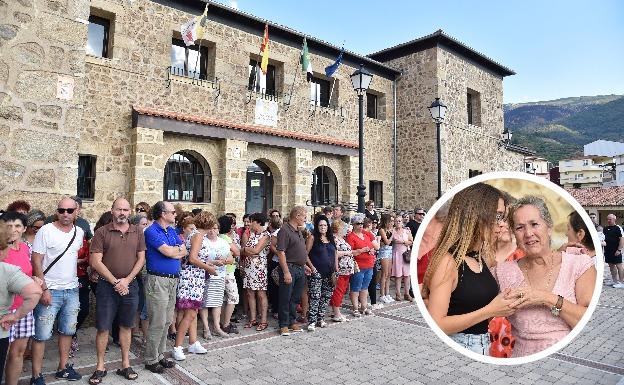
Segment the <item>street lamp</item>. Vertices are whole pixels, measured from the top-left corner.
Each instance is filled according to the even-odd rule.
[[[361,63],[360,67],[350,76],[353,87],[358,96],[359,108],[359,184],[357,187],[357,192],[358,206],[357,211],[360,213],[364,213],[365,209],[364,202],[365,192],[364,179],[363,175],[364,171],[363,155],[364,145],[364,115],[363,98],[372,80],[373,75],[364,69]]]
[[[442,194],[442,190],[441,163],[442,165],[441,156],[441,143],[440,126],[444,119],[447,108],[440,100],[437,96],[434,101],[429,108],[430,113],[432,118],[436,124],[437,134],[437,160],[438,168],[437,166],[438,176],[438,191],[437,198],[439,199]]]
[[[511,140],[513,135],[511,131],[510,132],[506,126],[504,130],[501,134],[501,141],[502,145],[506,148],[511,144]]]

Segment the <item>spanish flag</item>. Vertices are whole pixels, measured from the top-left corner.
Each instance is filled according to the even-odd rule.
[[[265,24],[264,34],[263,37],[260,50],[261,59],[261,63],[260,67],[263,74],[266,74],[268,66],[269,52],[269,43],[268,28],[268,24]]]

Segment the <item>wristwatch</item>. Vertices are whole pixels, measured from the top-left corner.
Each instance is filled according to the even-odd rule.
[[[558,295],[558,299],[556,304],[552,307],[551,308],[551,314],[556,317],[559,317],[560,311],[561,313],[564,298],[560,295]]]

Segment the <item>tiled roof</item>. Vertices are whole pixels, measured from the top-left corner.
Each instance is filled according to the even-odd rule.
[[[323,136],[283,130],[256,125],[242,123],[238,123],[176,112],[153,109],[137,106],[132,107],[138,114],[165,118],[195,123],[205,125],[231,129],[254,133],[287,138],[311,142],[326,144],[355,149],[359,148],[357,143],[339,140],[334,138]]]
[[[583,206],[624,206],[624,186],[618,186],[616,187],[600,187],[569,189],[565,189]]]

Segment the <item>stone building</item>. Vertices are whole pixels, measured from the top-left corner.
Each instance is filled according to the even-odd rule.
[[[269,22],[270,56],[268,72],[262,75],[256,64],[266,21],[216,3],[209,3],[207,26],[201,43],[187,48],[181,40],[180,26],[203,11],[206,3],[200,0],[82,0],[46,1],[21,0],[0,3],[0,178],[0,208],[16,198],[26,198],[35,206],[50,212],[60,194],[80,194],[85,202],[85,216],[92,220],[109,208],[114,197],[125,194],[132,203],[165,199],[218,212],[242,213],[275,207],[284,211],[295,204],[319,205],[334,202],[355,202],[358,179],[358,103],[348,76],[361,64],[375,76],[365,99],[365,181],[368,197],[384,207],[405,208],[433,203],[436,193],[435,128],[425,108],[438,96],[450,107],[442,134],[443,189],[447,189],[471,175],[491,170],[522,170],[523,148],[498,146],[502,125],[502,78],[514,73],[440,32],[366,57],[346,50],[339,70],[330,78],[322,70],[333,62],[341,49],[307,35],[314,75],[309,83],[298,62],[304,34]]]

